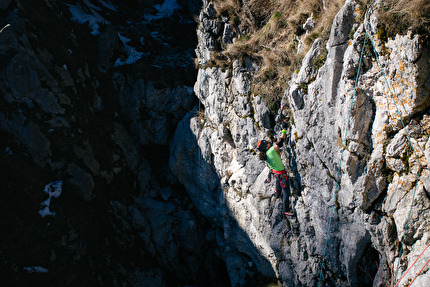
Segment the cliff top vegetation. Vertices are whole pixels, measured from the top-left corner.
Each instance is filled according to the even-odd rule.
[[[287,87],[292,74],[298,71],[303,58],[315,39],[319,38],[323,39],[323,47],[328,39],[333,19],[345,1],[341,0],[326,1],[316,0],[286,0],[282,1],[262,0],[214,0],[214,5],[219,17],[227,17],[237,36],[236,42],[229,44],[220,43],[220,51],[213,54],[213,64],[225,69],[229,68],[233,60],[250,57],[258,61],[261,67],[253,78],[252,84],[253,86],[252,93],[262,95],[273,114],[277,111],[282,94]],[[387,0],[380,9],[381,29],[378,36],[387,38],[396,34],[403,34],[409,30],[422,34],[430,34],[429,28],[430,16],[430,2],[426,0]],[[357,11],[360,16],[358,20],[362,21],[367,8],[373,1],[369,0],[358,0],[359,7]],[[323,48],[320,52],[315,64],[317,69],[323,65],[328,52]],[[307,20],[313,22],[313,28],[305,30],[304,25]]]

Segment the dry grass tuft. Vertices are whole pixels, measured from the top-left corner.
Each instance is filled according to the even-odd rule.
[[[214,0],[214,5],[218,14],[228,18],[238,37],[234,44],[230,44],[218,53],[214,53],[213,64],[223,67],[228,68],[228,64],[237,59],[241,60],[245,57],[250,57],[258,61],[261,67],[253,79],[252,88],[254,94],[260,94],[275,114],[283,93],[292,74],[298,69],[305,54],[316,38],[320,37],[327,41],[329,34],[332,20],[345,1],[341,0],[326,1],[328,6],[324,9],[321,0],[285,0],[281,1],[267,0]],[[317,25],[310,34],[306,34],[302,24],[312,15]],[[302,43],[302,53],[297,53],[299,39]]]
[[[397,34],[405,34],[408,30],[412,30],[415,33],[423,34],[429,37],[430,35],[430,0],[386,0],[381,8],[380,15],[383,25],[387,32],[392,35]]]
[[[228,18],[237,36],[235,43],[222,46],[221,50],[213,54],[211,65],[215,65],[225,69],[231,68],[231,63],[237,59],[242,60],[246,57],[250,57],[258,61],[261,67],[252,80],[252,93],[262,95],[272,112],[276,113],[283,93],[287,87],[291,75],[297,71],[306,52],[316,38],[321,38],[324,42],[328,40],[333,19],[346,0],[337,0],[325,1],[325,8],[322,0],[213,0],[217,14]],[[382,13],[384,27],[383,31],[385,34],[394,33],[410,28],[421,31],[429,29],[430,0],[387,0]],[[312,15],[316,24],[315,28],[308,34],[303,28],[303,24]],[[356,0],[360,5],[359,13],[362,20],[370,0]],[[325,63],[326,51],[321,48],[318,65]],[[299,41],[301,42],[303,52],[297,53]]]

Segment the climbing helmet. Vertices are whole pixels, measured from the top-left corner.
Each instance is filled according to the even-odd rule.
[[[257,144],[257,149],[263,152],[265,152],[267,150],[267,146],[268,142],[265,140],[260,140]]]

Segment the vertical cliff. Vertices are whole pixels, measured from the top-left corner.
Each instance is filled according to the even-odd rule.
[[[327,1],[207,0],[125,1],[81,0],[66,2],[59,0],[0,0],[0,231],[0,274],[2,286],[56,285],[67,286],[267,286],[390,286],[401,280],[399,286],[428,286],[429,239],[430,177],[426,166],[430,157],[429,136],[430,78],[428,37],[415,29],[389,34],[381,19],[381,1]],[[263,138],[273,140],[287,123],[288,137],[281,154],[289,174],[296,217],[283,218],[280,200],[274,197],[274,183],[264,183],[270,171],[257,155],[256,143]],[[428,10],[425,0],[418,3]],[[261,53],[254,51],[257,42]]]
[[[314,40],[298,69],[285,87],[280,109],[271,115],[264,99],[252,89],[252,80],[261,68],[261,63],[248,55],[230,61],[227,67],[217,66],[214,56],[241,37],[240,30],[232,30],[230,18],[217,13],[214,2],[206,1],[199,17],[197,54],[200,67],[194,90],[200,101],[200,108],[184,118],[178,127],[171,148],[170,167],[186,188],[196,206],[218,228],[217,241],[233,286],[243,286],[257,273],[270,277],[278,276],[285,286],[364,286],[388,286],[390,282],[397,283],[407,269],[412,268],[402,279],[401,285],[411,281],[430,256],[429,252],[424,253],[413,267],[414,261],[430,241],[430,223],[428,217],[430,198],[427,165],[429,158],[429,94],[430,90],[429,47],[424,37],[412,32],[384,39],[379,34],[378,1],[362,10],[356,1],[347,0],[332,21],[328,42]],[[276,137],[284,120],[291,122],[288,143],[282,155],[291,177],[292,197],[297,214],[296,218],[282,218],[279,201],[273,197],[274,186],[264,183],[269,171],[256,155],[256,144],[261,138]],[[425,286],[430,280],[427,267],[419,275],[412,286]],[[314,64],[324,49],[327,55],[319,65]]]
[[[61,1],[57,0],[15,1],[0,1],[0,156],[0,231],[0,274],[2,286],[181,286],[194,284],[215,286],[228,285],[224,262],[216,255],[215,230],[194,206],[184,187],[169,170],[169,144],[178,123],[197,103],[192,89],[196,76],[193,60],[194,49],[197,43],[193,15],[200,10],[201,1]]]

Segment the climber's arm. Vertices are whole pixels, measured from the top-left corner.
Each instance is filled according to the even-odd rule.
[[[284,130],[282,130],[280,139],[274,144],[274,148],[276,152],[279,152],[281,147],[283,146],[283,143],[286,138],[286,133],[288,133]]]

